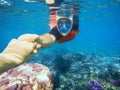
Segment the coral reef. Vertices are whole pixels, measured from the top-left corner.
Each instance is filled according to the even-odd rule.
[[[0,76],[0,90],[52,90],[53,88],[52,78],[50,73],[49,68],[41,64],[34,63],[30,63],[28,64],[24,64],[8,71],[4,73],[1,75]]]
[[[120,87],[120,81],[118,80],[111,79],[106,81],[108,82],[115,86]]]
[[[102,88],[104,90],[120,90],[119,84],[120,82],[120,60],[119,56],[108,56],[101,54],[94,53],[92,54],[88,54],[81,52],[73,52],[69,50],[71,49],[65,48],[52,48],[54,49],[49,49],[41,51],[40,53],[30,58],[29,62],[38,62],[49,67],[51,71],[54,83],[54,90],[92,90],[88,85],[89,81],[92,80],[97,82],[98,81],[102,81],[103,84],[104,82],[104,89]]]
[[[88,87],[92,90],[104,90],[105,86],[102,82],[103,81],[100,81],[90,80],[88,84]]]

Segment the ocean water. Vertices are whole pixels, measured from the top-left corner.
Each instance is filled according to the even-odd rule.
[[[59,47],[66,47],[70,48],[74,51],[82,51],[88,53],[90,53],[97,52],[111,55],[115,55],[120,53],[120,33],[119,29],[120,17],[119,18],[120,12],[120,4],[119,0],[103,0],[101,1],[97,0],[97,1],[93,0],[87,1],[89,0],[67,0],[64,2],[70,2],[77,3],[79,9],[80,31],[79,33],[74,40],[61,44],[56,44],[58,48]],[[45,4],[44,0],[18,0],[0,0],[0,34],[1,32],[0,39],[1,37],[0,42],[1,42],[0,47],[0,51],[1,51],[5,48],[8,43],[12,38],[16,38],[20,35],[26,33],[31,33],[42,34],[48,32],[49,32],[49,28],[48,24],[49,20],[49,9],[47,5]]]
[[[52,73],[53,71],[54,73],[54,67],[56,67],[57,67],[56,73],[53,76],[55,77],[54,80],[59,81],[59,84],[55,84],[55,89],[58,90],[89,90],[85,88],[84,89],[79,86],[80,85],[85,86],[85,83],[79,84],[80,80],[87,80],[84,82],[87,82],[88,78],[88,76],[90,80],[93,79],[94,75],[86,74],[85,73],[91,70],[92,67],[92,72],[99,72],[99,73],[103,70],[108,70],[96,76],[99,76],[99,78],[93,80],[100,80],[98,79],[105,81],[102,79],[108,76],[106,75],[110,75],[108,79],[110,80],[113,79],[120,81],[119,74],[120,76],[120,0],[66,0],[63,2],[70,3],[76,3],[79,9],[79,23],[80,27],[79,29],[80,31],[76,37],[72,40],[61,44],[55,43],[52,47],[48,48],[41,49],[39,53],[36,55],[30,58],[30,62],[33,62],[42,63],[50,67]],[[16,38],[21,35],[27,33],[43,34],[49,32],[49,7],[46,5],[44,0],[0,0],[0,51],[2,52],[12,38]],[[73,60],[72,64],[68,61],[69,62],[62,61],[65,62],[63,67],[58,65],[60,64],[59,63],[63,64],[62,63],[58,61],[61,60],[60,55],[63,57],[71,57],[71,54],[76,57],[72,59],[78,59],[78,61]],[[57,59],[58,60],[55,65],[53,62],[49,62],[45,56],[47,55],[53,61]],[[120,88],[118,87],[114,87],[110,86],[109,88],[104,90],[120,90]],[[62,72],[62,70],[59,72],[60,69],[64,69],[64,67],[69,71],[67,74]],[[71,67],[66,67],[69,66],[73,67],[72,66],[73,64],[74,69],[67,69]],[[70,73],[72,77],[70,81],[69,77],[69,75]],[[62,55],[64,54],[60,54],[64,51],[65,56]],[[67,82],[70,82],[71,80],[71,84],[67,84]],[[59,54],[57,58],[56,52]],[[34,62],[33,59],[38,59]],[[107,71],[112,70],[114,71],[109,72]],[[114,76],[116,75],[115,72],[119,76]],[[73,84],[71,85],[72,82],[74,82],[74,86]],[[79,73],[83,72],[82,75]],[[54,66],[52,68],[52,63]],[[75,84],[75,80],[76,82],[78,84]],[[73,73],[77,73],[75,74],[73,75]],[[80,62],[77,64],[75,63]],[[114,64],[111,63],[114,62]],[[85,60],[86,62],[83,61]],[[60,67],[56,66],[57,65]],[[69,87],[72,86],[74,87]],[[93,90],[95,89],[90,89]],[[99,89],[102,90],[104,89]]]

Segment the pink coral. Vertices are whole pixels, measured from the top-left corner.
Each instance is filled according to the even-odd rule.
[[[53,88],[52,78],[50,72],[49,68],[41,64],[34,63],[30,63],[28,64],[24,64],[20,66],[10,70],[6,72],[1,75],[0,76],[0,90],[52,90]]]

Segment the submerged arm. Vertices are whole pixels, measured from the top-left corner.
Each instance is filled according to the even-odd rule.
[[[37,46],[33,43],[28,42],[26,41],[22,41],[14,39],[12,39],[6,48],[0,55],[0,73],[4,73],[3,72],[19,65],[25,62],[27,58],[31,55],[36,47]]]
[[[38,49],[40,49],[42,47],[48,47],[52,45],[55,41],[55,37],[52,35],[48,33],[46,34],[41,35],[33,34],[26,34],[22,35],[17,39],[12,39],[8,45],[5,49],[0,55],[0,74],[10,69],[20,65],[26,61],[33,53],[37,53]]]

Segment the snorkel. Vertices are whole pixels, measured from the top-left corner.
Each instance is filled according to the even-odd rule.
[[[57,27],[57,28],[59,32],[62,36],[64,36],[69,35],[67,34],[71,31],[73,23],[73,9],[69,7],[69,9],[67,6],[63,5],[56,11],[56,17],[57,21],[56,19],[57,23],[56,21]]]

